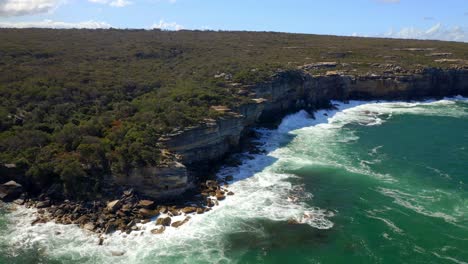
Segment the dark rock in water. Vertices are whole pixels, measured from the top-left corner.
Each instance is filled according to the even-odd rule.
[[[291,225],[297,225],[301,223],[299,222],[295,219],[291,218],[289,219],[288,219],[287,223]]]
[[[221,193],[217,193],[216,195],[216,199],[219,200],[224,200],[226,197],[222,194]]]
[[[198,214],[202,214],[206,211],[202,208],[197,208],[196,213]]]
[[[208,198],[207,201],[207,206],[209,207],[213,207],[215,205],[212,199]]]
[[[190,219],[190,217],[186,217],[183,221],[177,221],[171,224],[173,225],[170,226],[177,228],[188,222]]]
[[[113,212],[117,211],[120,208],[121,204],[120,200],[115,200],[110,202],[109,202],[106,207],[108,211]]]
[[[111,251],[112,256],[122,256],[126,253],[124,251]]]
[[[162,226],[156,229],[151,230],[151,233],[154,234],[162,234],[165,230],[166,229],[165,226]]]
[[[234,192],[230,191],[226,194],[230,196],[234,195]]]
[[[108,223],[104,230],[104,233],[107,234],[114,232],[116,229],[116,225],[113,223]]]
[[[173,209],[168,213],[173,216],[177,216],[180,215],[180,211],[176,209]]]
[[[102,237],[100,237],[99,240],[98,245],[101,246],[102,246],[104,242],[104,238]]]
[[[140,202],[139,200],[138,206],[142,207],[143,208],[149,209],[153,207],[155,203],[153,201],[147,200],[141,200]]]
[[[19,184],[14,181],[10,181],[0,185],[0,199],[4,201],[9,202],[19,198],[23,190],[22,185]]]
[[[227,176],[225,177],[225,181],[233,181],[233,179],[234,179],[232,175]]]
[[[169,217],[161,217],[156,220],[156,225],[169,226],[171,225],[171,218]]]
[[[43,223],[47,223],[48,219],[44,218],[42,218],[38,217],[38,218],[34,220],[31,224],[32,225],[40,224]]]

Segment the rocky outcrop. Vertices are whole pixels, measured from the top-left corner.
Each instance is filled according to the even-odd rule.
[[[180,195],[192,186],[186,166],[179,162],[176,161],[160,166],[136,168],[131,170],[128,175],[123,175],[115,178],[115,184],[136,189],[141,194],[148,197],[157,198]]]
[[[179,157],[178,161],[165,167],[152,167],[135,169],[130,172],[129,176],[117,179],[117,183],[137,189],[141,193],[150,197],[159,197],[179,194],[190,188],[193,181],[192,172],[198,169],[200,164],[208,164],[221,160],[229,153],[237,149],[241,138],[248,134],[251,127],[263,123],[279,122],[286,114],[303,109],[312,110],[329,107],[331,100],[340,100],[344,101],[355,99],[363,100],[394,99],[406,100],[419,99],[426,97],[439,97],[455,95],[468,95],[468,69],[459,69],[445,70],[428,68],[412,74],[402,74],[397,72],[380,75],[369,74],[364,76],[329,74],[315,76],[303,70],[296,70],[280,72],[268,82],[242,87],[243,94],[251,103],[242,104],[235,109],[230,109],[223,106],[216,106],[213,110],[220,111],[225,115],[217,120],[207,119],[203,124],[167,135],[160,140],[167,150]]]
[[[253,100],[252,103],[244,104],[240,106],[236,109],[228,113],[218,120],[207,120],[204,124],[176,133],[168,135],[161,140],[167,149],[174,153],[180,155],[182,163],[189,166],[198,162],[213,161],[218,160],[237,147],[245,127],[255,123],[258,119],[263,110],[264,104],[264,100]]]
[[[14,201],[12,200],[19,198],[22,193],[23,189],[22,185],[19,184],[14,181],[10,181],[0,185],[0,200],[7,201]]]
[[[251,127],[259,123],[279,121],[286,114],[302,109],[308,109],[312,110],[330,106],[330,100],[350,100],[354,99],[365,100],[390,99],[412,100],[427,97],[439,97],[455,95],[468,95],[468,69],[443,70],[437,69],[426,69],[420,72],[409,75],[397,75],[393,74],[357,76],[345,75],[326,75],[314,76],[302,70],[282,72],[276,75],[270,82],[244,87],[251,99],[252,103],[242,105],[219,120],[207,122],[202,125],[165,137],[162,142],[170,151],[178,154],[182,157],[181,162],[190,168],[193,164],[211,162],[222,159],[228,153],[238,147],[239,141]]]

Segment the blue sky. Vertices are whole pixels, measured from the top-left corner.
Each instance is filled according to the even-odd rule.
[[[104,27],[129,28],[143,28],[148,29],[156,27],[171,30],[192,29],[274,31],[342,35],[379,36],[410,38],[425,38],[468,41],[468,0],[307,0],[153,0],[0,0],[0,27],[85,27],[89,28]]]

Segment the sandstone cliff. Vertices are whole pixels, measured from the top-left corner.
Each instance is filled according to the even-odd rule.
[[[313,110],[330,106],[330,100],[347,100],[358,99],[363,100],[392,99],[407,100],[458,95],[468,96],[468,70],[464,69],[443,70],[437,69],[427,69],[421,72],[411,75],[352,76],[344,75],[314,76],[304,71],[289,71],[279,73],[268,82],[246,87],[252,103],[241,105],[235,109],[231,109],[221,118],[217,120],[207,120],[205,123],[165,137],[160,139],[168,150],[180,157],[179,161],[165,168],[145,168],[133,170],[129,178],[120,179],[119,184],[134,187],[145,195],[156,197],[180,194],[190,187],[193,180],[193,170],[201,164],[207,164],[218,161],[237,148],[240,140],[249,130],[253,126],[263,122],[275,122],[288,113],[302,109]]]

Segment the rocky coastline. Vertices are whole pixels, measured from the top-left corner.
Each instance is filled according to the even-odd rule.
[[[243,142],[249,142],[254,127],[274,123],[289,113],[303,109],[311,111],[332,106],[330,100],[415,100],[431,97],[440,98],[445,96],[468,95],[468,68],[457,68],[446,70],[427,68],[417,72],[401,74],[396,72],[380,75],[355,76],[336,73],[314,75],[305,69],[291,70],[278,73],[268,82],[244,86],[240,91],[250,102],[232,109],[222,106],[214,106],[215,110],[224,113],[218,120],[207,120],[203,124],[172,133],[160,139],[165,150],[174,160],[162,167],[135,168],[127,177],[110,177],[108,188],[123,191],[113,197],[89,202],[54,199],[52,193],[46,192],[36,197],[30,197],[19,183],[10,181],[0,186],[0,199],[18,205],[37,208],[37,218],[32,225],[51,221],[66,225],[75,224],[86,230],[97,233],[101,236],[100,245],[103,240],[103,235],[117,231],[128,233],[138,230],[137,224],[157,219],[153,234],[163,233],[166,227],[171,226],[177,228],[189,221],[192,214],[202,214],[209,211],[227,197],[235,194],[229,191],[230,177],[211,180],[206,175],[206,168],[224,161],[229,154],[239,150]],[[184,216],[183,220],[173,221],[172,216]],[[255,152],[255,146],[247,144],[246,147]],[[167,197],[179,197],[177,202],[172,201]]]
[[[0,185],[1,199],[15,206],[23,206],[27,208],[37,208],[36,218],[30,225],[42,224],[52,221],[58,224],[69,225],[76,225],[83,229],[100,235],[99,246],[103,243],[105,235],[118,231],[129,234],[133,231],[139,231],[138,223],[144,224],[156,219],[154,229],[150,231],[154,234],[161,234],[169,226],[177,228],[188,222],[192,215],[205,213],[212,210],[219,202],[235,194],[228,190],[228,182],[233,180],[230,175],[221,180],[208,180],[199,184],[191,198],[183,203],[159,203],[155,200],[140,198],[136,191],[132,189],[123,192],[120,198],[109,201],[87,201],[55,200],[44,194],[37,197],[29,197],[20,184],[12,181]],[[171,217],[184,216],[184,220],[173,221]]]

